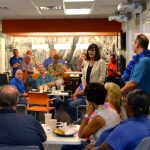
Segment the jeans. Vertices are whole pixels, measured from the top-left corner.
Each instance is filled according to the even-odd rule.
[[[87,141],[81,141],[81,144],[79,145],[63,145],[61,148],[61,150],[82,150],[90,143]]]
[[[74,100],[70,99],[64,101],[63,104],[64,110],[69,114],[71,119],[73,122],[77,120],[77,107],[80,105],[86,105],[85,97],[80,97],[82,96],[78,97],[78,98]],[[79,118],[82,117],[82,114],[79,112],[78,116]]]
[[[17,104],[22,104],[27,105],[27,102],[25,97],[20,97]]]

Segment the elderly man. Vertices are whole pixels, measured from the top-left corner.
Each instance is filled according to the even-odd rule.
[[[57,86],[56,85],[56,84],[52,76],[46,73],[46,71],[45,67],[41,64],[38,65],[38,70],[40,74],[39,78],[37,78],[36,83],[38,89],[40,88],[38,87],[45,84],[49,87]],[[57,109],[62,103],[62,99],[58,96],[55,96],[56,100],[54,101],[54,105]]]
[[[7,146],[21,146],[38,145],[40,148],[40,150],[44,150],[42,143],[42,142],[46,141],[46,135],[42,127],[38,121],[31,115],[21,115],[16,114],[16,104],[19,97],[19,93],[17,89],[13,86],[9,85],[5,85],[7,86],[2,87],[0,91],[0,136],[0,145]]]
[[[25,87],[23,81],[23,74],[22,70],[18,69],[16,72],[15,77],[10,80],[9,84],[15,86],[18,90],[20,94],[19,93],[19,97],[18,104],[25,104],[26,106],[26,101],[25,97],[27,96],[27,93],[25,93]]]
[[[10,62],[9,60],[10,65],[13,69],[12,77],[13,75],[14,77],[17,70],[18,69],[19,69],[21,65],[22,59],[23,58],[19,57],[19,54],[18,49],[14,49],[13,52],[13,54],[14,56],[10,58]]]
[[[122,79],[126,82],[125,86],[121,89],[121,91],[123,95],[134,89],[142,89],[146,91],[146,92],[150,94],[150,75],[149,77],[150,71],[150,50],[148,50],[148,47],[149,41],[147,37],[145,35],[141,34],[142,35],[138,35],[134,42],[133,47],[134,51],[136,54],[133,58],[129,63],[123,74]]]

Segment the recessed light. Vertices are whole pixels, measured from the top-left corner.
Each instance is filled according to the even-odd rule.
[[[38,8],[42,9],[40,10],[63,10],[63,6],[42,6]]]
[[[84,15],[89,14],[91,9],[65,9],[65,14],[68,15]]]

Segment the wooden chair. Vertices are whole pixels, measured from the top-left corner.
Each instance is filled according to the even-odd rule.
[[[47,114],[50,110],[54,110],[56,108],[54,107],[50,107],[49,104],[51,100],[48,96],[47,93],[32,93],[30,92],[27,99],[27,111],[42,112],[47,112]]]

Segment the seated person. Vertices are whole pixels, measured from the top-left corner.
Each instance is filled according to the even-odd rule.
[[[65,71],[63,65],[59,63],[59,55],[57,54],[56,53],[53,57],[53,63],[48,66],[48,73],[52,75],[54,78],[54,80],[58,80],[59,79],[63,80],[63,76]]]
[[[19,97],[18,104],[25,104],[26,105],[27,104],[25,96],[26,97],[27,97],[27,93],[25,91],[25,87],[23,81],[23,71],[19,69],[16,71],[15,77],[10,80],[9,84],[15,86],[18,90],[20,94]]]
[[[112,127],[120,122],[120,117],[116,110],[110,105],[105,106],[104,104],[107,94],[107,92],[104,86],[105,85],[103,85],[99,83],[89,83],[85,88],[84,92],[88,103],[86,109],[86,113],[84,119],[82,120],[78,134],[80,138],[84,138],[89,140],[82,140],[80,145],[64,145],[62,148],[62,150],[77,150],[75,149],[82,150],[87,144],[91,143],[95,143],[102,132],[104,130],[107,128]]]
[[[26,115],[16,114],[16,105],[19,97],[19,93],[17,89],[13,86],[9,85],[6,85],[0,89],[0,133],[0,146],[31,146],[38,145],[40,149],[40,150],[44,150],[42,143],[43,142],[45,142],[47,138],[45,133],[44,130],[39,122],[31,115]]]
[[[39,88],[40,86],[45,84],[49,87],[57,86],[56,85],[56,84],[52,76],[47,73],[46,74],[46,70],[45,67],[41,64],[38,65],[38,70],[40,74],[40,75],[36,80],[36,85],[39,90]],[[62,104],[62,100],[59,96],[55,96],[56,100],[54,102],[53,106],[57,108]]]
[[[78,87],[75,92],[72,96],[72,98],[64,101],[63,104],[64,110],[70,115],[71,121],[72,122],[76,121],[77,117],[77,107],[80,105],[86,105],[85,97],[84,95],[84,91],[82,86],[82,82]],[[79,111],[78,117],[81,118],[82,116],[82,115]]]
[[[128,94],[127,98],[123,100],[124,106],[126,110],[127,116],[128,114],[128,119],[127,119],[123,121],[118,125],[112,128],[105,130],[102,134],[98,140],[96,144],[97,147],[96,148],[86,149],[89,150],[133,150],[142,139],[146,137],[150,136],[150,122],[148,118],[150,102],[150,96],[143,90],[133,90]]]

